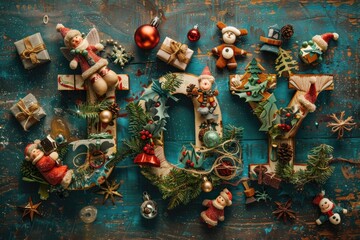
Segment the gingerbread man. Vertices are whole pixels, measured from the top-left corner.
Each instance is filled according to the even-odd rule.
[[[228,26],[222,22],[217,22],[217,26],[222,32],[222,38],[224,43],[212,49],[212,53],[219,57],[216,63],[216,66],[221,69],[226,67],[230,70],[237,69],[237,63],[235,57],[240,55],[244,56],[248,53],[244,50],[236,47],[234,44],[237,38],[237,37],[247,35],[248,33],[246,29],[238,29],[232,26]]]

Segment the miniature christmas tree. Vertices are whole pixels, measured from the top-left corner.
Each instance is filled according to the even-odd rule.
[[[279,77],[280,77],[284,74],[286,74],[288,76],[290,76],[292,74],[292,70],[299,70],[298,64],[287,51],[281,48],[279,48],[279,55],[277,59],[275,61],[276,66],[275,68],[278,73]]]
[[[258,63],[254,57],[248,66],[247,65],[246,72],[247,72],[251,74],[251,75],[248,79],[249,83],[253,86],[257,84],[259,79],[259,77],[258,75],[262,73],[262,72],[261,68],[260,68]]]

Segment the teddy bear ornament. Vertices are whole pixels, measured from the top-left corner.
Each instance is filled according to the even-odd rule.
[[[66,47],[61,48],[61,50],[64,55],[70,62],[70,69],[76,69],[80,65],[82,72],[82,78],[85,80],[90,81],[92,88],[97,95],[100,96],[104,95],[107,91],[109,87],[115,86],[118,82],[118,77],[116,73],[108,68],[108,61],[96,54],[99,51],[103,50],[104,46],[100,42],[99,36],[97,30],[93,28],[84,39],[78,30],[66,28],[63,24],[57,24],[56,28],[61,34],[64,39],[64,43]]]
[[[313,201],[313,203],[319,206],[322,213],[322,214],[316,221],[317,224],[320,225],[326,221],[329,220],[332,224],[337,225],[341,222],[340,212],[341,213],[345,214],[348,212],[347,209],[335,205],[335,203],[330,200],[329,199],[324,197],[325,195],[325,191],[323,191],[315,197]]]
[[[212,49],[212,53],[218,57],[216,64],[218,68],[222,69],[226,67],[230,70],[233,70],[237,68],[237,63],[235,57],[238,56],[246,56],[247,52],[245,50],[235,47],[235,43],[238,37],[247,35],[248,33],[246,29],[238,29],[232,26],[228,26],[222,22],[218,22],[217,27],[221,30],[222,38],[224,43]]]

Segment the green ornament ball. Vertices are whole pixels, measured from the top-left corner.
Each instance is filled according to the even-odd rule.
[[[212,148],[218,145],[219,145],[220,141],[220,137],[218,133],[216,131],[210,130],[211,131],[207,131],[204,135],[203,140],[204,145],[208,148]]]

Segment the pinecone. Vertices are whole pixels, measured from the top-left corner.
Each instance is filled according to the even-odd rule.
[[[117,103],[113,103],[113,104],[109,106],[108,110],[111,112],[112,112],[113,116],[113,119],[117,118],[119,114],[120,109]]]
[[[281,29],[281,35],[284,40],[289,40],[294,33],[294,29],[292,25],[289,24],[284,26]]]
[[[280,163],[284,164],[289,163],[292,158],[293,154],[293,152],[292,148],[289,144],[285,143],[282,143],[278,149],[277,152],[278,159]]]

